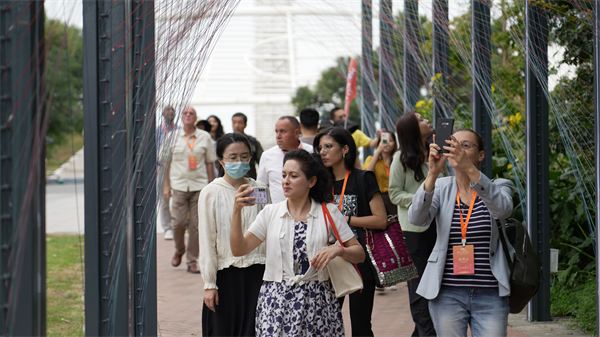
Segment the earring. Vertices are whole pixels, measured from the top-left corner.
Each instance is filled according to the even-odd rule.
[[[345,160],[345,153],[343,153],[343,157]]]

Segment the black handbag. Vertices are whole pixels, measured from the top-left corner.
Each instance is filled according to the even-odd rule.
[[[512,218],[505,220],[497,220],[498,226],[499,236],[502,243],[504,253],[510,268],[510,281],[511,293],[509,299],[510,313],[519,313],[535,295],[538,289],[542,266],[539,258],[536,254],[532,247],[530,238],[527,231],[520,221]],[[507,240],[515,251],[515,257],[513,262],[508,251]]]

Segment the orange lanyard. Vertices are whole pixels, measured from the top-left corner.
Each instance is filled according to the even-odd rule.
[[[343,186],[341,193],[340,199],[338,207],[338,209],[340,212],[342,208],[342,204],[344,196],[347,183],[350,172],[349,169],[346,173],[344,181]],[[334,188],[332,185],[332,195],[334,195]],[[334,200],[332,200],[332,203],[334,203]]]
[[[384,162],[384,167],[387,173],[388,179],[390,175],[390,172],[386,164],[385,165],[385,160]]]
[[[474,203],[477,197],[477,195],[475,191],[473,191],[472,199],[470,205],[466,221],[466,223],[463,219],[463,217],[460,205],[461,204],[460,200],[460,196],[458,186],[457,189],[457,202],[459,209],[459,213],[461,222],[462,244],[464,247],[466,243],[466,236],[468,224],[473,211]]]
[[[190,148],[190,150],[193,154],[193,147],[195,143],[196,137],[194,137],[194,139],[191,145],[190,144],[188,140],[188,137],[186,136],[184,136],[185,139],[189,148]]]

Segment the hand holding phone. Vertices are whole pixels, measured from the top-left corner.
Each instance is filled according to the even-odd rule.
[[[245,196],[248,197],[252,197],[256,198],[252,201],[252,203],[257,204],[264,204],[268,203],[269,197],[268,192],[268,188],[266,187],[261,186],[257,187],[249,187],[244,190],[252,189],[254,190]]]
[[[445,140],[451,140],[451,136],[453,133],[453,129],[454,119],[450,118],[439,118],[437,122],[435,133],[435,142],[440,148],[439,154],[449,153],[443,147],[448,145]]]
[[[384,144],[388,144],[390,139],[390,134],[386,132],[382,132],[381,135],[381,140]]]

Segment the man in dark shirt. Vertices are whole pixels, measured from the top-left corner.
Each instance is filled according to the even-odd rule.
[[[248,177],[252,178],[256,180],[257,176],[256,165],[259,164],[263,151],[262,145],[260,143],[257,139],[249,135],[245,134],[244,131],[247,125],[247,116],[240,112],[236,112],[232,117],[232,127],[234,132],[238,132],[244,135],[248,138],[251,148],[252,153],[252,157],[250,161],[250,169],[246,175]]]
[[[301,141],[308,144],[313,145],[313,140],[318,132],[319,124],[319,113],[317,110],[310,108],[305,108],[301,110],[299,115],[300,119],[300,126],[302,137],[299,137]]]

